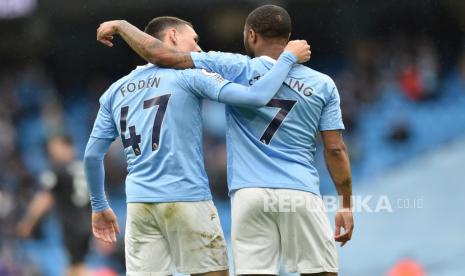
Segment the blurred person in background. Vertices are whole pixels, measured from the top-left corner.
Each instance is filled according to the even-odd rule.
[[[88,218],[91,214],[82,162],[76,160],[76,155],[71,138],[65,135],[58,135],[51,138],[47,141],[47,151],[52,163],[51,169],[41,174],[40,179],[40,189],[34,197],[27,209],[26,213],[17,226],[17,235],[23,238],[29,238],[40,221],[42,217],[50,211],[55,204],[59,219],[63,228],[64,245],[69,254],[70,264],[67,271],[67,275],[72,276],[82,276],[87,275],[87,269],[84,263],[85,256],[88,252],[90,239],[90,224]]]
[[[251,274],[278,275],[281,257],[283,257],[286,271],[312,275],[337,275],[338,267],[337,254],[334,240],[341,242],[341,246],[351,239],[353,229],[352,204],[352,182],[348,155],[341,133],[343,127],[339,95],[334,83],[328,76],[303,66],[296,66],[274,98],[264,107],[256,110],[227,106],[228,130],[228,182],[232,205],[232,239],[235,273],[244,275]],[[97,36],[98,40],[111,47],[114,34],[118,34],[140,55],[149,62],[176,68],[202,68],[222,74],[245,85],[250,85],[263,78],[283,50],[291,34],[291,22],[289,14],[282,8],[274,5],[264,5],[249,13],[244,28],[244,45],[248,53],[253,59],[243,55],[217,52],[184,52],[171,48],[157,39],[147,35],[125,21],[113,21],[100,24]],[[333,238],[331,227],[319,191],[319,177],[313,162],[318,131],[322,134],[327,165],[340,197],[340,208],[336,214],[336,230]],[[319,208],[310,212],[302,206],[295,212],[281,213],[278,209],[277,213],[264,211],[267,197],[298,197]],[[271,112],[270,107],[280,109],[277,113]]]

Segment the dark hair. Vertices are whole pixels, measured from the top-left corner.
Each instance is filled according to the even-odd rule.
[[[157,17],[151,20],[146,26],[144,30],[144,32],[153,36],[156,38],[161,40],[166,29],[172,27],[176,28],[178,27],[186,24],[192,27],[194,26],[191,23],[176,17],[166,16],[160,16],[162,17]]]
[[[289,15],[286,10],[281,7],[274,5],[264,5],[253,10],[248,16],[245,23],[247,27],[252,29],[261,36],[265,38],[279,38],[288,39],[291,31],[291,19]]]

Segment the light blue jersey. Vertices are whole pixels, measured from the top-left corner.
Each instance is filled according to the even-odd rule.
[[[319,176],[314,164],[314,157],[316,149],[316,136],[319,131],[344,129],[340,107],[340,99],[336,86],[330,77],[302,65],[294,65],[285,82],[273,99],[264,107],[257,109],[238,107],[226,106],[227,131],[228,171],[228,183],[230,194],[238,189],[251,187],[296,189],[311,192],[319,195]],[[268,57],[263,57],[251,59],[243,55],[217,52],[190,53],[196,67],[217,72],[229,80],[246,85],[251,85],[265,74],[273,65],[275,61]]]
[[[231,83],[218,74],[199,69],[177,70],[157,67],[153,65],[141,66],[111,86],[100,99],[100,108],[84,156],[84,163],[93,211],[102,211],[109,207],[104,192],[104,178],[103,157],[112,141],[117,137],[121,138],[127,159],[128,173],[126,180],[126,188],[127,202],[154,202],[199,201],[212,199],[204,166],[202,143],[201,99],[205,98],[230,104],[257,108],[265,105],[278,91],[297,58],[293,53],[285,52],[280,57],[276,65],[260,80],[251,86],[247,86]]]
[[[90,137],[105,139],[114,139],[121,136],[127,161],[126,193],[128,202],[160,202],[183,201],[198,201],[212,199],[204,166],[202,143],[201,99],[205,97],[210,99],[217,100],[221,88],[229,82],[219,76],[198,70],[190,70],[178,71],[171,69],[159,68],[153,65],[148,65],[139,67],[112,85],[100,98],[100,109]],[[195,79],[195,84],[191,85],[193,79]]]

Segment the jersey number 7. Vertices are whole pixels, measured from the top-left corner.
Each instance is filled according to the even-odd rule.
[[[160,131],[161,127],[169,100],[171,94],[168,94],[146,100],[143,104],[143,108],[146,109],[156,106],[159,106],[155,116],[153,124],[152,135],[152,151],[156,151],[159,147],[159,143]],[[137,156],[141,154],[141,151],[139,145],[141,142],[141,135],[136,133],[135,126],[129,126],[129,138],[126,138],[127,124],[127,118],[129,110],[129,106],[125,106],[121,108],[120,124],[121,132],[121,137],[124,148],[131,146],[135,155]]]
[[[277,99],[273,99],[265,106],[270,107],[276,107],[280,109],[276,115],[270,123],[264,132],[260,139],[261,142],[268,145],[276,132],[279,128],[290,111],[298,101],[293,100]]]

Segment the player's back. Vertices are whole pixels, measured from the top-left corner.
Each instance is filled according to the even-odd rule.
[[[100,100],[101,106],[109,109],[117,132],[121,138],[127,159],[128,173],[126,180],[127,202],[151,202],[194,201],[207,200],[211,198],[208,182],[204,167],[202,148],[201,99],[186,90],[179,79],[179,74],[176,70],[156,67],[153,64],[139,67],[123,78],[113,84]]]
[[[325,75],[302,65],[295,65],[284,84],[272,100],[264,107],[257,109],[240,108],[228,106],[227,111],[228,135],[228,181],[231,192],[240,188],[253,187],[286,188],[302,190],[319,194],[319,179],[317,171],[314,165],[314,156],[316,149],[316,138],[318,131],[343,128],[339,106],[339,96],[333,81]],[[249,85],[265,74],[272,66],[274,62],[271,58],[262,57],[248,60],[248,70],[244,71]]]

